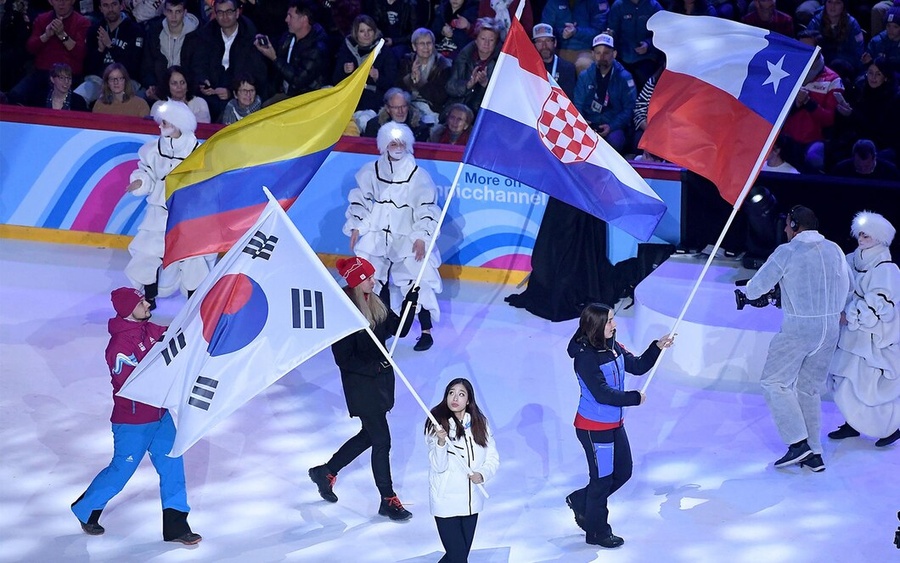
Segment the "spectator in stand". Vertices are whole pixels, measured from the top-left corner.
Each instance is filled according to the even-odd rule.
[[[437,125],[431,132],[429,141],[436,143],[456,145],[466,145],[469,139],[471,127],[474,122],[474,114],[470,108],[464,104],[459,103],[449,106],[445,123]]]
[[[520,22],[527,34],[531,35],[534,23],[533,20],[534,11],[530,0],[479,0],[478,18],[486,17],[493,18],[497,23],[501,30],[501,42],[505,40],[507,32],[511,25],[511,20],[513,19],[521,1],[525,2]]]
[[[631,128],[636,98],[635,84],[630,73],[615,59],[616,53],[613,37],[605,33],[595,36],[593,52],[595,63],[579,75],[573,101],[576,107],[593,129],[611,146],[617,151],[624,154],[633,135]]]
[[[251,74],[256,80],[258,92],[263,99],[267,96],[266,87],[267,70],[265,60],[253,44],[257,33],[254,24],[242,14],[236,0],[215,0],[215,20],[209,22],[198,31],[198,44],[199,50],[193,66],[190,70],[191,77],[198,85],[199,92],[207,102],[214,121],[218,119],[231,96],[234,77],[241,72]]]
[[[799,171],[793,166],[782,158],[781,154],[783,150],[784,144],[790,142],[790,140],[780,135],[775,140],[762,167],[762,171],[785,173],[792,174],[799,174]]]
[[[108,65],[115,62],[123,64],[131,76],[136,77],[140,76],[144,37],[144,29],[122,11],[123,6],[120,0],[100,0],[100,11],[103,19],[92,27],[87,37],[87,48],[84,67],[85,81],[74,91],[91,104],[98,98],[102,89],[102,74]],[[140,91],[140,83],[133,81],[135,91]]]
[[[221,123],[228,125],[238,121],[250,114],[262,108],[262,102],[257,93],[255,79],[250,74],[241,74],[236,77],[233,89],[233,97],[228,103],[222,113],[221,119]]]
[[[661,67],[646,83],[638,94],[636,98],[633,116],[634,133],[633,146],[637,148],[648,124],[647,118],[649,109],[649,104],[657,81],[665,67]],[[647,151],[642,152],[640,161],[658,161],[659,159]]]
[[[885,59],[880,58],[870,64],[864,76],[859,79],[854,97],[848,100],[843,96],[838,97],[832,143],[830,152],[835,153],[842,159],[850,153],[850,149],[856,140],[863,138],[872,140],[876,145],[890,151],[883,155],[892,161],[896,161],[895,147],[898,143],[898,133],[897,124],[890,122],[894,111],[893,106],[898,103],[896,81]]]
[[[875,37],[885,30],[886,22],[887,24],[888,14],[892,8],[900,8],[900,0],[882,0],[873,6],[870,13],[870,17],[871,37]]]
[[[875,144],[871,140],[861,139],[854,144],[851,158],[838,163],[833,172],[835,176],[847,177],[861,179],[889,181],[900,181],[900,173],[894,164],[878,158]]]
[[[574,65],[557,55],[556,50],[557,42],[551,25],[542,22],[533,27],[532,36],[534,45],[540,56],[548,73],[556,82],[567,96],[573,99],[577,77]]]
[[[289,29],[279,40],[277,53],[266,35],[257,35],[255,45],[257,50],[267,59],[272,62],[276,71],[277,83],[273,90],[278,92],[266,101],[266,106],[291,97],[320,89],[325,85],[327,48],[327,39],[324,29],[314,21],[313,9],[312,5],[303,0],[291,0],[286,12],[285,21]]]
[[[818,10],[809,23],[806,29],[820,33],[822,38],[819,42],[826,65],[832,65],[836,59],[842,59],[850,64],[858,71],[861,67],[864,44],[862,29],[856,19],[848,13],[844,0],[826,0],[824,8]]]
[[[381,36],[373,18],[367,15],[360,15],[354,20],[351,33],[346,37],[336,57],[336,62],[333,74],[333,83],[337,84],[352,73],[373,50]],[[397,65],[396,60],[389,50],[382,50],[371,69],[367,81],[356,110],[367,110],[378,111],[383,103],[385,92],[396,83],[397,71]]]
[[[26,43],[27,50],[34,56],[34,70],[23,78],[8,94],[9,103],[22,104],[43,94],[49,79],[49,71],[54,63],[66,63],[71,67],[74,79],[78,82],[83,74],[83,67],[86,45],[86,39],[91,23],[89,19],[74,11],[74,0],[51,0],[53,9],[38,15],[35,19],[31,34]]]
[[[241,4],[243,14],[255,24],[259,33],[267,36],[272,43],[276,45],[279,38],[288,31],[285,16],[290,4],[290,0],[244,0]]]
[[[466,104],[476,115],[480,108],[488,84],[499,55],[501,46],[500,39],[500,31],[493,19],[489,18],[481,18],[476,21],[474,28],[476,38],[473,42],[463,48],[454,62],[450,79],[447,84],[447,90],[453,103],[459,102]]]
[[[826,129],[830,128],[834,122],[837,103],[836,93],[843,91],[843,85],[838,75],[825,65],[823,56],[820,52],[795,99],[783,126],[782,133],[796,143],[796,154],[784,156],[804,173],[819,173],[823,171],[825,155],[824,146]],[[800,39],[814,44],[816,33],[807,30],[797,34]]]
[[[56,63],[51,67],[50,74],[51,87],[41,105],[43,107],[59,110],[88,111],[88,106],[85,100],[80,96],[72,91],[71,87],[72,81],[72,72],[70,67],[64,63]]]
[[[136,95],[127,69],[120,63],[113,63],[106,68],[103,74],[103,84],[101,94],[95,103],[92,110],[94,113],[143,118],[150,114],[150,108],[145,100]]]
[[[334,53],[339,49],[345,37],[353,31],[354,20],[363,13],[361,0],[316,0],[318,8],[317,14],[322,25],[329,37],[329,52]]]
[[[790,37],[794,37],[794,26],[792,17],[789,15],[776,9],[776,0],[755,0],[753,9],[743,17],[741,21],[746,24],[769,30]]]
[[[416,12],[416,0],[372,0],[366,12],[372,16],[385,41],[385,47],[390,49],[398,60],[411,51],[411,35],[417,27]]]
[[[410,103],[411,99],[410,94],[400,88],[393,87],[386,92],[384,100],[384,105],[379,111],[378,115],[367,122],[363,135],[364,137],[377,138],[380,127],[389,121],[406,125],[413,133],[414,139],[419,142],[428,141],[431,126],[422,122],[422,116],[420,111]]]
[[[461,50],[473,40],[472,32],[474,23],[477,19],[478,7],[478,0],[441,0],[431,25],[431,29],[437,39],[436,49],[442,55],[451,60],[455,59]]]
[[[701,15],[715,17],[718,15],[715,6],[705,0],[671,0],[669,11],[674,13],[686,15]]]
[[[133,16],[136,21],[141,24],[145,24],[154,18],[162,14],[164,9],[162,0],[126,0],[126,6],[128,10]]]
[[[439,122],[439,116],[445,105],[448,97],[446,86],[450,76],[452,65],[450,60],[435,51],[435,36],[428,28],[419,28],[412,33],[413,52],[406,55],[400,62],[398,75],[400,79],[397,85],[410,92],[413,106],[419,109],[424,123],[433,124]]]
[[[715,13],[715,16],[725,19],[734,20],[739,20],[741,15],[746,14],[746,2],[743,0],[710,0],[710,3]]]
[[[186,11],[185,0],[164,0],[164,15],[148,22],[142,64],[142,83],[145,88],[145,96],[149,101],[158,100],[157,87],[165,84],[165,75],[168,68],[178,66],[188,69],[194,68],[192,61],[198,54],[197,42],[198,36],[195,32],[199,26],[199,19],[194,15]]]
[[[661,54],[652,44],[652,34],[647,27],[647,22],[654,13],[662,10],[661,5],[655,0],[615,0],[609,11],[609,27],[617,45],[618,60],[633,77],[637,88],[641,88],[660,66]]]
[[[885,19],[884,30],[873,36],[869,43],[866,51],[863,56],[863,62],[867,64],[873,60],[882,57],[893,67],[894,72],[900,72],[900,5],[890,9],[887,13]]]
[[[609,3],[605,0],[594,1],[586,0],[548,0],[542,12],[542,22],[551,25],[558,40],[559,56],[563,59],[575,65],[577,75],[594,63],[591,48],[593,38],[606,29],[609,10]]]
[[[198,123],[211,123],[211,118],[208,106],[204,99],[192,94],[189,87],[190,82],[187,78],[187,73],[181,66],[173,66],[168,69],[166,74],[165,81],[166,88],[160,91],[160,100],[154,103],[151,109],[151,115],[166,101],[177,101],[186,104],[195,116]]]
[[[0,21],[0,61],[28,61],[29,55],[26,45],[32,31],[32,20],[28,0],[5,0]],[[0,91],[6,92],[12,89],[26,74],[26,65],[20,64],[1,64],[0,69]]]

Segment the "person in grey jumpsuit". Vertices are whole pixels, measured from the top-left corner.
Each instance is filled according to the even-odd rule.
[[[820,432],[821,420],[820,391],[823,387],[840,332],[840,316],[850,291],[849,272],[841,248],[817,232],[818,221],[811,209],[796,205],[786,217],[785,226],[788,242],[779,246],[747,284],[745,293],[749,299],[759,298],[779,284],[781,289],[783,316],[781,329],[771,341],[761,379],[763,393],[781,438],[789,447],[787,453],[774,463],[775,467],[784,467],[798,463],[816,472],[824,470]]]

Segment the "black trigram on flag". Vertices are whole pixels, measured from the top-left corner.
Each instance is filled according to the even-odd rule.
[[[262,258],[267,260],[270,258],[275,246],[278,241],[278,237],[274,236],[267,236],[260,231],[257,231],[242,252],[249,254],[254,258]]]
[[[188,401],[189,405],[199,408],[203,410],[208,410],[211,405],[211,402],[218,384],[218,380],[202,376],[198,376]]]
[[[181,350],[185,348],[186,344],[186,340],[182,332],[178,332],[169,342],[167,347],[162,352],[166,365],[169,365]]]
[[[293,320],[293,328],[306,328],[325,329],[325,324],[323,294],[322,292],[305,289],[303,290],[292,288]]]

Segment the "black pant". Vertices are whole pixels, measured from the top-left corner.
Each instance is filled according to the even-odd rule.
[[[358,417],[362,426],[360,432],[345,442],[326,464],[330,472],[336,475],[343,468],[348,465],[369,448],[372,447],[371,460],[372,472],[377,487],[382,497],[387,498],[395,496],[392,484],[389,456],[391,444],[390,430],[386,418],[386,413]]]
[[[629,442],[624,427],[619,427],[611,430],[595,431],[576,429],[576,434],[585,452],[589,469],[589,483],[586,487],[572,493],[574,508],[584,514],[588,531],[603,537],[612,533],[608,520],[608,498],[630,479],[633,466]]]
[[[458,516],[445,518],[435,517],[437,529],[446,554],[437,563],[466,563],[473,541],[478,518],[477,514],[465,516]]]

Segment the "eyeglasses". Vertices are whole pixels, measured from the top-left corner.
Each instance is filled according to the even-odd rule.
[[[255,89],[250,89],[242,88],[237,91],[240,94],[244,94],[255,95],[256,91]]]
[[[433,46],[434,42],[430,40],[420,40],[415,42],[416,47],[417,46]]]
[[[406,109],[408,108],[408,104],[405,104],[401,105],[388,105],[387,108],[393,110],[397,110]]]
[[[125,78],[121,76],[109,76],[107,81],[114,83],[124,82]]]
[[[228,9],[226,10],[215,10],[215,14],[218,16],[229,16],[229,17],[235,14],[237,10],[235,9]]]

